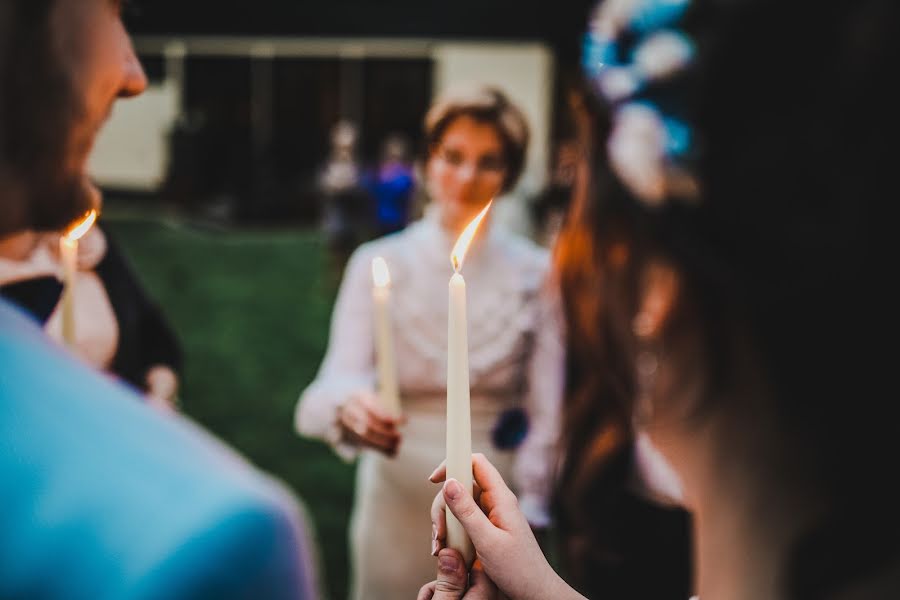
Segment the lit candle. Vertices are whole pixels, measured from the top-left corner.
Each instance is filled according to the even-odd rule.
[[[372,264],[375,344],[378,385],[378,393],[383,409],[393,416],[400,416],[400,405],[396,372],[391,321],[390,288],[390,274],[385,260],[380,256],[373,259]]]
[[[91,210],[79,221],[73,224],[60,238],[60,257],[63,269],[63,278],[64,288],[61,301],[62,331],[64,343],[71,348],[75,345],[76,331],[74,294],[77,276],[77,264],[79,241],[93,225],[97,217],[97,210]]]
[[[471,492],[473,488],[469,375],[468,358],[466,302],[466,283],[460,271],[467,251],[475,233],[491,206],[491,201],[469,225],[460,236],[451,254],[451,260],[454,271],[449,283],[447,398],[446,464],[448,477],[459,481],[463,487]],[[458,550],[470,566],[474,559],[474,548],[463,527],[451,512],[446,511],[448,547]]]

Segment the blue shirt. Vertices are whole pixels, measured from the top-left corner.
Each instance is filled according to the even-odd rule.
[[[378,222],[386,232],[399,230],[406,226],[408,222],[414,184],[414,180],[411,170],[398,165],[394,165],[366,175],[363,179],[363,185],[375,199]]]
[[[83,366],[49,341],[37,325],[0,299],[0,573],[0,598],[132,599],[243,598],[284,599],[315,598],[315,580],[299,504],[276,482],[260,473],[233,452],[185,418],[161,414],[137,401],[132,392]]]

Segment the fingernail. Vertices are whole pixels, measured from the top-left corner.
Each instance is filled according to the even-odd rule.
[[[431,545],[432,549],[431,554],[433,556],[437,556],[439,552],[440,548],[439,542],[435,539],[433,539]]]
[[[439,557],[439,569],[445,574],[451,575],[456,573],[460,566],[460,563],[454,554],[445,553]]]
[[[438,538],[438,531],[436,525],[432,524],[432,540],[437,540]]]
[[[445,493],[449,499],[454,500],[458,498],[462,494],[463,490],[461,484],[457,480],[453,479],[449,479],[445,485]]]
[[[428,476],[428,480],[433,482],[434,480],[434,478],[437,472],[437,469],[436,469]]]

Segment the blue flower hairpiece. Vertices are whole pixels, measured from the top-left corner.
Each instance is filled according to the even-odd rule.
[[[612,109],[613,129],[608,144],[611,166],[624,183],[641,199],[652,205],[660,204],[668,197],[698,198],[699,190],[696,181],[687,165],[692,149],[694,136],[689,123],[670,106],[660,101],[661,92],[672,86],[693,61],[696,53],[695,45],[688,35],[677,27],[689,7],[690,0],[607,0],[598,6],[583,47],[583,66],[597,93],[609,103]]]
[[[498,419],[492,430],[492,441],[495,448],[502,450],[511,450],[520,446],[527,434],[529,429],[529,421],[527,413],[520,407],[505,410]]]

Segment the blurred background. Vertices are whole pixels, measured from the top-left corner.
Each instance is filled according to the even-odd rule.
[[[497,85],[525,110],[533,130],[526,171],[517,187],[498,205],[498,221],[547,245],[566,199],[560,195],[570,171],[572,126],[567,102],[578,75],[572,71],[591,2],[546,3],[537,0],[430,2],[418,0],[257,0],[253,2],[156,0],[136,4],[127,21],[151,84],[144,96],[118,104],[92,155],[91,172],[106,195],[104,220],[173,326],[186,352],[181,402],[185,412],[244,453],[251,461],[285,481],[309,508],[317,528],[326,588],[332,600],[344,599],[347,591],[347,521],[352,500],[353,469],[323,444],[298,438],[291,425],[298,393],[313,379],[325,349],[336,280],[329,268],[328,239],[331,214],[324,188],[349,185],[360,192],[349,206],[360,241],[401,227],[421,211],[422,193],[416,173],[423,117],[432,100],[448,87],[468,81]],[[385,161],[398,164],[410,183],[391,187],[377,176]],[[399,193],[410,208],[398,216],[383,208]]]

